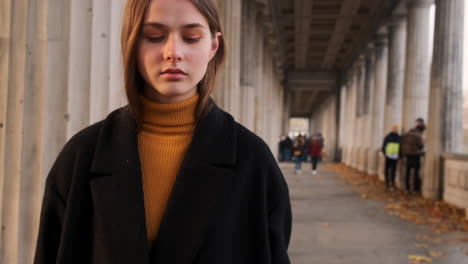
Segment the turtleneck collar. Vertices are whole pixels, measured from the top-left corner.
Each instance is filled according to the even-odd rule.
[[[199,98],[198,94],[190,98],[180,102],[172,104],[163,104],[155,102],[143,96],[140,96],[142,104],[143,116],[142,132],[159,135],[178,135],[185,134],[187,135],[192,134],[196,123],[196,110]]]

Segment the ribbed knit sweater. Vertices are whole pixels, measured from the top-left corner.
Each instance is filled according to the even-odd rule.
[[[143,122],[141,131],[138,134],[138,144],[142,170],[144,198],[146,219],[147,235],[148,240],[151,246],[157,237],[161,220],[165,211],[168,200],[184,157],[191,141],[196,123],[195,113],[198,101],[198,94],[196,96],[175,104],[160,104],[141,96],[143,111]]]

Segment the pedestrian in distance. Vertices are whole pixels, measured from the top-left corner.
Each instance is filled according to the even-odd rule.
[[[424,145],[422,136],[425,129],[425,125],[422,118],[418,118],[416,121],[416,126],[403,135],[401,139],[401,152],[406,160],[405,177],[405,184],[406,192],[409,193],[415,192],[419,193],[421,190],[421,181],[419,173],[421,161],[420,160],[422,155],[424,155]],[[411,189],[411,177],[413,180],[413,185]]]
[[[278,146],[278,160],[279,162],[283,162],[285,159],[285,154],[284,156],[285,150],[286,141],[284,136],[280,136]]]
[[[285,141],[285,146],[284,151],[285,161],[290,161],[292,160],[293,152],[293,141],[289,135],[287,135]]]
[[[290,239],[292,218],[288,187],[274,157],[263,140],[236,122],[231,115],[220,109],[210,97],[216,83],[216,78],[225,56],[225,44],[215,0],[126,0],[122,26],[121,43],[125,89],[128,105],[113,112],[104,120],[84,129],[69,140],[59,155],[46,179],[35,259],[34,264],[134,264],[166,263],[177,264],[237,264],[241,263],[282,264],[290,263],[287,251]]]
[[[298,135],[295,140],[294,142],[293,151],[295,162],[295,172],[296,174],[300,174],[301,172],[302,158],[305,145],[305,140],[303,136],[302,135]]]
[[[311,173],[314,175],[318,174],[317,173],[317,168],[318,164],[322,157],[322,152],[323,148],[322,143],[322,139],[318,134],[314,134],[311,138],[308,145],[308,154],[310,155],[311,159],[312,168]]]
[[[396,170],[399,157],[400,149],[400,143],[401,137],[398,133],[399,129],[398,125],[393,125],[392,130],[384,139],[381,150],[385,157],[385,180],[386,190],[396,190],[395,184]]]

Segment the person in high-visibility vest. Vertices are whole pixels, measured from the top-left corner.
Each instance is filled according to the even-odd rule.
[[[391,132],[384,138],[383,144],[381,149],[385,156],[385,182],[387,191],[390,189],[395,190],[395,182],[396,170],[399,156],[400,148],[400,143],[401,137],[398,133],[399,129],[398,125],[394,125]]]

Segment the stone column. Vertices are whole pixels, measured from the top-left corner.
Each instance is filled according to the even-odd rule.
[[[224,69],[217,86],[214,97],[217,103],[223,108],[233,115],[234,119],[239,119],[240,115],[240,102],[241,98],[240,85],[240,66],[241,38],[242,10],[242,1],[224,1],[218,0],[221,22],[223,26],[224,34],[227,43],[229,43],[229,51],[224,65]]]
[[[110,35],[110,53],[109,57],[110,61],[109,78],[109,112],[114,110],[126,104],[126,100],[124,87],[123,66],[121,52],[121,44],[120,40],[122,24],[122,19],[125,0],[111,0],[110,3],[111,12]]]
[[[254,110],[255,89],[256,79],[258,75],[257,70],[257,61],[254,59],[256,55],[256,39],[252,36],[256,36],[257,11],[258,5],[253,1],[249,1],[243,0],[242,9],[242,30],[243,34],[241,46],[241,64],[240,71],[241,99],[241,105],[240,110],[241,118],[240,122],[245,125],[249,129],[254,129],[254,116],[251,114]]]
[[[462,87],[463,67],[464,4],[464,0],[436,0],[436,7],[435,32],[434,42],[432,71],[431,74],[430,107],[428,129],[427,151],[423,184],[423,196],[430,198],[441,198],[441,183],[443,167],[441,161],[441,154],[445,152],[460,153],[463,151],[463,130],[462,125],[463,111],[462,107],[463,99]]]
[[[338,136],[338,140],[337,142],[340,159],[340,161],[343,161],[345,154],[345,135],[346,131],[345,126],[347,121],[345,117],[346,113],[346,109],[347,105],[349,102],[346,100],[347,96],[348,89],[347,85],[343,83],[341,86],[339,96],[339,117]]]
[[[83,0],[79,1],[71,1],[71,17],[69,59],[69,72],[68,95],[68,113],[69,119],[67,131],[67,137],[70,138],[79,131],[89,125],[90,121],[90,84],[91,50],[92,13],[92,0]]]
[[[260,134],[262,129],[262,124],[263,112],[261,111],[261,107],[264,101],[263,91],[264,89],[264,78],[260,77],[264,74],[265,63],[264,65],[265,44],[264,46],[265,41],[263,36],[264,32],[263,22],[258,24],[257,25],[257,35],[255,36],[256,42],[256,48],[257,54],[255,58],[258,66],[257,73],[258,74],[255,92],[254,105],[254,129],[253,133]],[[259,21],[263,21],[259,17]]]
[[[0,263],[18,263],[19,227],[20,186],[21,178],[21,157],[23,128],[24,94],[25,79],[26,41],[28,6],[28,0],[16,0],[11,2],[11,15],[9,67],[7,110],[5,144],[5,160],[4,175],[2,206],[2,223]]]
[[[383,161],[380,149],[383,141],[384,135],[385,101],[387,86],[388,55],[388,38],[386,29],[383,29],[380,34],[378,34],[375,44],[375,54],[376,58],[375,69],[375,83],[373,98],[372,123],[370,126],[372,135],[368,159],[368,174],[376,174],[380,171],[379,168],[382,168]],[[380,177],[383,176],[379,173]],[[380,179],[384,181],[384,178]]]
[[[402,15],[398,17],[393,17],[388,27],[389,33],[389,43],[388,66],[388,80],[386,98],[386,106],[385,127],[384,131],[387,132],[391,130],[392,126],[397,124],[401,129],[403,92],[405,71],[406,47],[406,17]]]
[[[291,94],[288,88],[289,87],[284,87],[283,90],[283,112],[282,117],[283,115],[282,131],[282,135],[287,136],[289,131],[289,124],[290,112],[291,102],[290,104],[291,98]]]
[[[109,38],[110,34],[111,12],[111,8],[109,8],[111,4],[111,0],[100,0],[98,1],[93,1],[92,31],[91,50],[91,60],[90,93],[90,123],[94,123],[105,118],[109,111],[109,78],[110,57],[109,47],[110,43]]]
[[[364,128],[364,116],[363,112],[364,108],[364,90],[366,75],[366,69],[365,56],[360,56],[358,64],[358,75],[356,87],[357,88],[356,109],[356,115],[357,119],[355,133],[353,142],[355,142],[354,147],[353,159],[353,163],[352,167],[358,169],[361,165],[361,159],[362,155],[361,154],[364,150],[364,142],[363,138]]]
[[[429,54],[430,44],[430,10],[433,0],[408,0],[407,5],[408,18],[407,27],[406,63],[406,67],[403,106],[403,116],[402,123],[403,133],[414,127],[415,120],[420,117],[427,119],[429,98],[430,67],[431,59],[431,54]]]
[[[19,241],[18,263],[32,263],[34,258],[35,249],[39,224],[39,219],[42,197],[43,182],[42,171],[44,152],[43,152],[44,106],[46,80],[47,32],[47,16],[48,8],[47,1],[35,1],[29,0],[28,5],[25,73],[24,100],[24,115],[23,119],[24,125],[22,144],[20,196]]]
[[[360,155],[360,159],[359,170],[366,173],[369,161],[368,157],[371,145],[372,129],[372,120],[373,98],[375,82],[375,49],[373,45],[369,44],[368,50],[366,55],[365,64],[365,71],[366,73],[365,78],[363,100],[363,132],[364,133],[360,134],[363,139],[361,144],[362,148]]]
[[[355,134],[357,118],[356,113],[357,82],[358,76],[357,65],[355,64],[351,70],[350,75],[348,83],[347,101],[348,101],[347,107],[346,118],[346,133],[345,137],[346,145],[346,159],[345,164],[351,167],[354,159]]]
[[[8,102],[9,72],[10,48],[10,44],[11,38],[10,34],[11,8],[11,0],[0,0],[0,212],[2,212],[3,190],[4,175],[5,171],[5,157],[6,131],[7,109]],[[2,224],[2,219],[0,216],[0,227]],[[0,249],[3,245],[0,239]]]
[[[68,91],[67,87],[68,83],[68,64],[70,17],[70,1],[56,0],[48,0],[48,21],[47,32],[48,36],[47,59],[47,79],[45,103],[44,136],[44,164],[42,174],[44,178],[42,182],[45,182],[45,177],[50,170],[53,163],[66,142],[67,134],[67,103]]]

